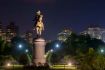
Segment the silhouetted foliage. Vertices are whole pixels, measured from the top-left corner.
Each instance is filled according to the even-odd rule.
[[[65,42],[63,42],[61,47],[59,48],[58,49],[58,50],[52,53],[52,58],[51,59],[52,63],[55,63],[53,64],[58,63],[63,62],[61,61],[65,58],[63,57],[69,56],[75,58],[76,57],[80,55],[80,54],[84,54],[82,55],[85,57],[87,56],[84,56],[86,54],[87,54],[90,48],[94,48],[93,49],[97,54],[98,52],[98,48],[99,50],[100,46],[105,46],[105,43],[101,40],[94,38],[92,38],[88,35],[78,35],[74,33],[72,33],[67,39]],[[67,58],[70,59],[69,57]],[[91,57],[93,57],[92,55]],[[89,56],[90,58],[90,55]]]
[[[20,60],[18,60],[20,64],[25,65],[29,63],[29,61],[26,54],[22,54],[19,59]]]

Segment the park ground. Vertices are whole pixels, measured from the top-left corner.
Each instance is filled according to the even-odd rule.
[[[61,65],[55,65],[48,67],[31,67],[20,65],[12,65],[10,66],[4,66],[0,67],[0,70],[77,70],[75,66]]]

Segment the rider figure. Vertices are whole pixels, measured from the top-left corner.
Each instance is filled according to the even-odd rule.
[[[35,25],[36,32],[38,36],[41,36],[42,32],[43,29],[44,31],[44,25],[42,21],[43,15],[42,16],[40,11],[38,11],[36,15],[35,22],[36,20]]]

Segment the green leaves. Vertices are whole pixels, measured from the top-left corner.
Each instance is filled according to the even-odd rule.
[[[74,33],[72,33],[65,42],[62,43],[62,47],[61,48],[63,49],[60,49],[53,53],[51,57],[52,62],[56,62],[61,64],[64,63],[62,64],[69,62],[67,61],[73,60],[71,61],[75,63],[73,64],[76,64],[79,70],[105,70],[105,55],[101,54],[100,55],[98,49],[101,48],[100,46],[102,46],[102,48],[105,46],[105,43],[98,39],[92,38],[88,35],[78,35]]]

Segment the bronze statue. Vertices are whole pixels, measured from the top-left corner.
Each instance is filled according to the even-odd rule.
[[[34,30],[36,30],[37,35],[40,36],[41,36],[42,32],[44,29],[44,25],[42,21],[43,17],[43,16],[39,10],[36,14],[36,16],[34,20],[35,20]]]

